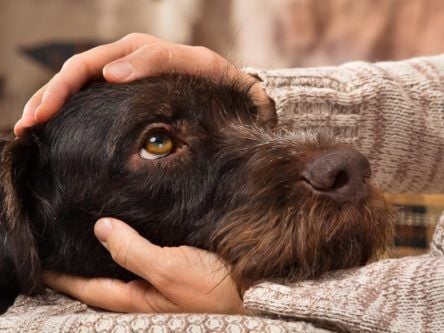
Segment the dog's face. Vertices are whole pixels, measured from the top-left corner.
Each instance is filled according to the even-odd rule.
[[[255,106],[245,85],[233,82],[216,83],[191,77],[166,76],[123,85],[95,84],[73,96],[57,116],[47,124],[29,129],[24,137],[4,144],[2,163],[2,189],[5,203],[2,215],[3,236],[8,255],[3,254],[3,265],[12,267],[23,292],[34,292],[39,286],[40,267],[87,276],[109,276],[130,280],[133,276],[115,264],[93,235],[93,224],[99,217],[108,216],[122,219],[155,244],[166,246],[190,245],[215,251],[231,266],[233,278],[244,287],[265,279],[294,280],[316,276],[326,271],[363,264],[373,255],[385,247],[391,237],[391,211],[378,193],[367,184],[370,170],[366,159],[351,149],[335,143],[329,135],[287,131],[276,125],[267,111]]]

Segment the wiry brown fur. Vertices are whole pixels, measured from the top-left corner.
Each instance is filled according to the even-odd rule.
[[[226,217],[214,237],[215,250],[232,268],[232,275],[237,282],[245,288],[260,281],[271,280],[282,282],[293,282],[315,277],[327,271],[366,264],[370,258],[382,253],[392,238],[391,227],[386,227],[389,208],[383,201],[375,200],[365,205],[366,215],[355,216],[353,206],[335,216],[330,214],[332,204],[322,203],[312,197],[308,197],[300,211],[289,209],[283,217],[281,212],[266,211],[263,207],[254,204],[234,212]],[[332,253],[338,254],[332,257]]]
[[[239,127],[237,135],[231,135],[239,140],[238,155],[242,155],[242,147],[248,147],[249,158],[244,169],[246,173],[245,196],[249,197],[248,202],[223,218],[212,238],[213,249],[232,267],[232,275],[239,285],[246,288],[259,281],[272,280],[283,282],[291,282],[316,277],[327,271],[365,264],[371,258],[382,254],[391,242],[393,235],[394,210],[373,187],[367,200],[339,205],[329,198],[323,198],[309,190],[307,184],[300,180],[300,173],[315,152],[322,150],[326,151],[345,146],[337,143],[329,132],[317,133],[302,131],[297,132],[278,129],[273,133],[255,128],[245,128]],[[270,158],[270,150],[274,150],[278,158]]]
[[[1,142],[0,200],[0,295],[21,293],[34,294],[42,290],[40,275],[42,268],[90,277],[103,276],[129,280],[138,278],[116,264],[93,235],[93,224],[99,217],[108,216],[122,219],[153,243],[163,246],[189,245],[215,251],[227,262],[236,281],[242,289],[263,280],[294,281],[318,276],[329,270],[361,265],[382,250],[391,241],[393,212],[374,188],[367,194],[341,203],[310,186],[304,174],[312,162],[327,152],[345,148],[326,132],[287,131],[285,123],[276,125],[269,113],[252,102],[248,87],[241,83],[224,80],[218,83],[197,77],[168,75],[123,85],[101,83],[90,86],[73,96],[55,118],[46,124],[33,127],[19,140],[6,139]],[[168,155],[155,160],[144,160],[139,153],[152,129],[160,128],[172,138],[176,148]]]

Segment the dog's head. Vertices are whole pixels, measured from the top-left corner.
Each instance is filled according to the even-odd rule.
[[[99,217],[110,216],[124,220],[150,241],[163,246],[191,245],[215,251],[231,266],[233,276],[242,287],[266,279],[294,280],[316,276],[326,271],[363,264],[373,255],[384,248],[391,238],[391,211],[382,198],[368,183],[370,171],[367,159],[349,147],[335,143],[331,136],[324,133],[290,132],[276,126],[266,110],[254,105],[247,86],[238,82],[223,81],[216,83],[200,78],[184,76],[165,76],[122,85],[102,83],[91,85],[71,98],[56,117],[46,124],[30,128],[24,137],[8,142],[2,153],[2,185],[5,199],[2,222],[12,263],[24,292],[32,292],[38,289],[40,267],[88,276],[109,276],[127,279],[133,277],[115,264],[93,235],[93,224]]]

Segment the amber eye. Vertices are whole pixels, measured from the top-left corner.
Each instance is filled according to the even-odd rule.
[[[173,141],[168,134],[161,132],[154,132],[156,133],[149,134],[140,153],[140,156],[145,159],[149,159],[151,160],[163,157],[167,155],[173,151],[174,145]]]

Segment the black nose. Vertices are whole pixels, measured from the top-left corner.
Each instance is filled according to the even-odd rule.
[[[329,196],[338,203],[351,202],[355,202],[368,197],[369,189],[367,182],[371,175],[371,171],[369,161],[362,154],[351,148],[340,148],[333,150],[319,153],[308,163],[304,172],[303,176],[307,183],[318,193]]]

